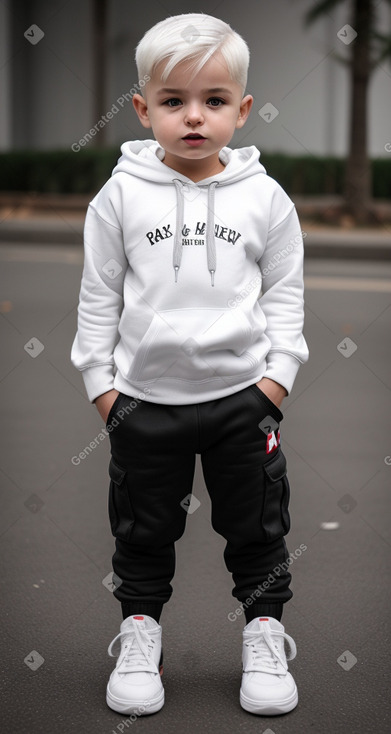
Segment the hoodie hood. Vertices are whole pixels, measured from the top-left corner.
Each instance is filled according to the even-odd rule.
[[[123,172],[148,180],[165,184],[171,184],[176,179],[195,185],[192,180],[172,169],[163,163],[165,152],[156,140],[147,140],[126,141],[121,147],[122,154],[113,170],[112,175]],[[220,173],[197,182],[197,186],[205,186],[216,180],[219,185],[230,184],[253,175],[265,174],[266,170],[259,162],[260,151],[254,146],[250,146],[234,150],[227,147],[222,148],[219,154],[220,161],[227,167]]]
[[[190,191],[194,197],[194,191],[201,187],[206,187],[208,196],[207,208],[208,212],[206,231],[205,235],[207,258],[207,265],[210,275],[212,287],[217,265],[214,232],[215,225],[214,208],[215,187],[232,184],[249,177],[267,173],[264,167],[259,161],[260,152],[254,145],[234,150],[227,147],[222,148],[219,153],[219,157],[225,168],[222,172],[196,182],[164,164],[165,151],[156,140],[147,140],[126,141],[121,147],[121,156],[112,172],[113,176],[118,173],[126,173],[147,180],[164,185],[171,185],[175,187],[177,200],[176,213],[176,230],[173,245],[173,266],[176,283],[178,278],[182,255],[182,238],[181,234],[184,222],[184,198]]]

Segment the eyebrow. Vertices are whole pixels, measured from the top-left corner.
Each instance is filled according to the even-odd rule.
[[[230,95],[232,94],[230,90],[226,88],[220,87],[214,88],[209,88],[201,90],[201,93],[218,94],[216,93]],[[182,94],[184,90],[178,89],[167,88],[163,88],[157,91],[160,94]]]

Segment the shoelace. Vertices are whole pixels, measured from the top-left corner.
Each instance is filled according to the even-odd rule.
[[[284,674],[288,668],[286,661],[283,659],[275,642],[273,636],[281,637],[287,641],[289,648],[289,652],[285,659],[290,660],[296,656],[296,646],[294,641],[287,633],[275,630],[271,633],[269,626],[265,626],[263,629],[257,632],[249,632],[245,633],[245,644],[254,648],[252,661],[246,666],[246,672],[254,671],[275,674]]]
[[[126,638],[126,643],[123,647],[123,655],[116,665],[119,672],[129,672],[130,667],[134,671],[136,667],[140,671],[146,671],[158,673],[157,667],[151,657],[151,652],[155,643],[149,634],[147,630],[139,628],[138,624],[134,624],[133,629],[120,632],[112,641],[108,649],[108,654],[112,657],[116,657],[113,650],[115,643],[119,640]]]

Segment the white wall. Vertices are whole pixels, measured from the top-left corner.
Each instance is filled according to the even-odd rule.
[[[279,151],[295,154],[346,154],[349,104],[349,82],[347,70],[333,58],[333,53],[345,54],[351,50],[338,39],[337,31],[350,20],[348,13],[350,3],[346,2],[335,12],[308,28],[304,27],[303,18],[306,10],[314,4],[307,0],[225,0],[216,6],[215,12],[246,38],[250,48],[251,56],[248,90],[255,98],[254,106],[245,128],[236,132],[231,144],[235,146],[255,144],[264,152]],[[5,92],[0,118],[0,147],[9,147],[12,131],[14,147],[52,148],[59,147],[67,148],[84,136],[97,121],[93,119],[91,51],[91,2],[71,0],[64,4],[63,0],[15,0],[12,9],[12,54],[3,68]],[[213,12],[207,3],[196,0],[171,0],[163,5],[156,3],[146,4],[132,0],[110,0],[108,30],[109,50],[107,110],[138,81],[134,57],[135,46],[145,31],[167,15],[185,12]],[[384,146],[390,139],[391,99],[391,64],[387,62],[373,74],[370,89],[369,120],[369,151],[372,156],[387,155]],[[130,101],[106,126],[107,144],[118,145],[126,139],[149,137],[151,132],[140,126]],[[35,22],[46,34],[39,44],[32,46],[22,36],[29,24]],[[378,8],[381,30],[391,32],[391,12],[388,3],[380,2]],[[268,125],[257,112],[267,102],[271,102],[279,111],[279,115]],[[13,98],[13,124],[8,124],[7,107]],[[13,90],[7,94],[7,86],[12,78]],[[6,19],[0,18],[2,28],[6,27]]]

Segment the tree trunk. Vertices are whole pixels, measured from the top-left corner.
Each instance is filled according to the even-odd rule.
[[[371,166],[367,151],[367,108],[368,86],[371,71],[370,42],[369,35],[373,20],[373,0],[353,0],[353,12],[352,25],[357,34],[352,46],[350,125],[349,154],[346,163],[344,189],[344,196],[347,210],[357,223],[364,224],[371,220],[371,191],[372,187]]]

